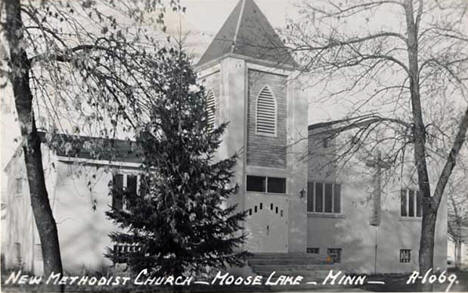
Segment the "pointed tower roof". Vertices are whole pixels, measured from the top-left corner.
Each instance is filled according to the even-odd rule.
[[[202,65],[228,54],[233,54],[251,58],[273,62],[279,65],[296,66],[295,62],[279,37],[265,16],[253,0],[240,0],[212,42],[199,61],[198,66]]]

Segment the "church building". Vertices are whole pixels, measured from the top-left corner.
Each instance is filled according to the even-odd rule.
[[[239,154],[234,181],[240,186],[239,191],[227,204],[237,204],[240,209],[248,212],[244,227],[248,238],[243,248],[260,257],[248,263],[254,272],[286,264],[313,264],[342,269],[347,272],[372,273],[402,273],[417,270],[421,220],[421,199],[416,185],[402,176],[393,177],[383,183],[380,163],[355,165],[345,170],[338,170],[333,162],[336,144],[331,135],[343,121],[328,122],[308,125],[309,97],[305,96],[297,76],[298,66],[265,16],[253,0],[240,0],[195,67],[200,81],[207,88],[210,107],[210,119],[214,123],[230,122],[217,156],[224,158],[235,153]],[[113,179],[129,190],[138,190],[138,158],[127,155],[134,147],[130,141],[115,141],[111,144],[114,148],[112,161],[106,158],[94,160],[84,147],[76,151],[73,156],[43,147],[45,172],[50,200],[58,228],[64,268],[66,272],[103,271],[115,265],[103,256],[107,247],[119,247],[107,235],[116,228],[104,214],[112,203],[108,183]],[[2,252],[9,267],[22,267],[37,274],[41,274],[42,264],[40,244],[30,206],[23,158],[19,152],[8,164],[8,190],[5,238],[7,243]],[[436,229],[435,266],[444,269],[446,264],[447,236],[446,203],[442,201]],[[83,138],[83,142],[99,138]],[[121,246],[122,252],[130,248]]]

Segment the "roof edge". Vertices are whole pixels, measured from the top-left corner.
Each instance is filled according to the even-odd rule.
[[[224,59],[229,58],[235,58],[239,59],[260,65],[291,71],[295,71],[299,69],[294,66],[286,64],[282,64],[266,60],[255,58],[233,53],[227,53],[217,58],[205,63],[198,65],[198,64],[194,66],[195,71],[198,72],[205,70],[218,64]]]

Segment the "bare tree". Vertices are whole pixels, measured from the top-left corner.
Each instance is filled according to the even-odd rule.
[[[393,126],[393,135],[373,139],[375,145],[386,142],[391,145],[394,159],[408,147],[413,153],[420,191],[423,196],[422,207],[423,213],[419,257],[420,271],[424,272],[433,267],[435,229],[437,213],[446,186],[466,138],[468,123],[467,91],[468,41],[466,14],[468,1],[424,1],[420,0],[348,1],[323,0],[319,1],[304,1],[301,6],[301,17],[289,23],[287,34],[288,43],[303,65],[303,71],[311,75],[313,84],[328,99],[336,98],[349,104],[349,116],[367,114],[355,134],[353,142],[365,141],[372,131]],[[440,161],[443,156],[443,164],[437,171],[435,188],[432,189],[428,166],[433,161]],[[460,106],[466,110],[460,112]],[[353,148],[360,145],[353,143]]]
[[[462,252],[462,244],[468,242],[468,195],[466,189],[466,181],[465,174],[462,175],[456,178],[452,178],[449,182],[447,190],[448,198],[448,234],[454,245],[455,259],[454,259],[456,267],[460,269]]]
[[[145,103],[155,98],[151,90],[151,76],[158,73],[158,68],[165,61],[154,58],[160,39],[153,33],[155,24],[161,25],[165,10],[161,0],[123,1],[38,1],[2,0],[0,9],[1,29],[8,52],[1,64],[1,78],[8,80],[12,87],[22,140],[21,144],[25,161],[32,208],[42,247],[44,274],[63,273],[56,225],[49,202],[44,176],[41,149],[41,138],[38,133],[36,122],[39,116],[41,127],[48,126],[50,130],[79,133],[84,129],[83,125],[104,125],[95,131],[103,137],[114,137],[120,129],[127,130],[136,125],[135,120],[145,112]],[[174,0],[167,5],[174,9],[182,9]],[[43,123],[43,117],[51,123]],[[125,125],[118,122],[126,119]]]

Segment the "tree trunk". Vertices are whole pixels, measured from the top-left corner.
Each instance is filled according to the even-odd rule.
[[[44,270],[46,276],[52,273],[62,273],[62,265],[56,224],[52,213],[46,188],[42,162],[41,143],[36,127],[32,105],[33,96],[31,90],[29,82],[30,63],[22,44],[23,30],[19,0],[5,0],[5,6],[6,16],[7,38],[10,54],[11,80],[16,108],[21,132],[24,156],[31,200],[31,204],[42,247]]]
[[[410,86],[410,91],[413,121],[414,154],[418,177],[418,183],[419,189],[422,195],[422,220],[419,257],[419,268],[421,274],[425,274],[428,270],[433,268],[434,242],[438,205],[435,204],[431,197],[431,191],[428,172],[427,168],[425,144],[426,140],[426,133],[423,119],[421,103],[419,74],[418,23],[421,11],[418,10],[418,15],[415,20],[414,13],[413,0],[405,0],[405,11],[406,17],[408,38],[407,42],[408,62]],[[427,283],[420,286],[420,291],[431,291],[432,286]]]
[[[461,267],[461,258],[462,250],[461,252],[462,241],[459,239],[458,238],[455,242],[455,267],[458,269],[462,268]]]
[[[425,274],[428,270],[433,268],[434,247],[435,239],[435,233],[437,214],[437,210],[430,209],[423,213],[422,222],[420,243],[419,260],[419,266],[421,274]],[[427,283],[426,286],[422,286],[425,292],[431,287]]]

